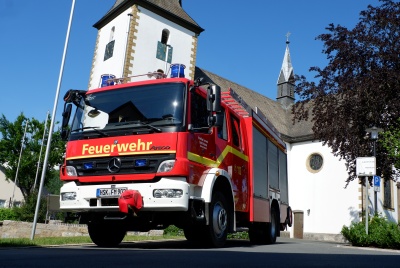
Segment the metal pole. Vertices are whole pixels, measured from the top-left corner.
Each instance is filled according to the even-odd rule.
[[[170,45],[166,44],[166,50],[165,65],[165,75],[169,74],[168,73],[167,67],[168,65],[168,54],[169,50],[171,47]]]
[[[377,199],[377,192],[374,188],[374,215],[377,215],[378,214]],[[376,159],[376,141],[374,138],[373,145],[373,154]]]
[[[51,121],[46,149],[45,157],[43,165],[41,179],[36,206],[35,214],[34,219],[31,236],[31,240],[35,239],[34,238],[37,221],[40,204],[40,199],[44,182],[44,180],[46,173],[46,168],[48,160],[48,156],[50,151],[52,136],[54,126],[54,122],[56,114],[58,100],[60,88],[62,80],[64,66],[68,45],[70,30],[72,22],[75,4],[75,0],[72,0],[72,5],[69,20],[64,48],[58,81],[56,93],[54,104]]]
[[[369,208],[368,203],[369,203],[368,196],[368,189],[369,181],[368,183],[368,178],[366,175],[365,179],[366,187],[366,192],[365,196],[366,200],[365,209],[365,220],[366,218],[365,227],[366,233],[368,236],[368,219],[369,221],[368,217],[369,215],[368,206]]]
[[[29,119],[27,119],[25,126],[25,128],[22,140],[21,141],[21,147],[18,161],[17,168],[14,181],[14,185],[12,198],[9,206],[13,207],[14,203],[14,201],[15,189],[18,182],[18,175],[20,163],[21,158],[23,149],[23,146],[26,134],[27,128],[28,122],[29,124]]]
[[[35,181],[34,183],[33,190],[34,192],[36,187],[37,181],[37,179],[40,166],[40,161],[43,147],[44,143],[45,136],[47,128],[47,123],[49,112],[50,111],[47,111],[45,123],[45,127],[43,135],[42,142],[40,150],[39,158],[38,160],[37,169],[35,177]]]

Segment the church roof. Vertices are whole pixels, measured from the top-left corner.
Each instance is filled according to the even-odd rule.
[[[183,9],[181,4],[181,0],[120,0],[116,0],[114,4],[108,12],[97,22],[93,26],[98,29],[99,29],[116,16],[128,8],[135,4],[136,4],[150,10],[155,13],[168,19],[198,34],[204,31]]]
[[[293,124],[292,120],[293,116],[291,110],[291,108],[285,109],[280,103],[250,89],[233,82],[206,70],[196,67],[195,72],[195,79],[199,77],[203,77],[205,82],[210,82],[220,86],[222,92],[227,91],[231,88],[242,97],[245,102],[255,110],[256,106],[260,110],[273,125],[281,135],[284,140],[288,142],[299,142],[313,139],[312,125],[312,121],[303,121]]]

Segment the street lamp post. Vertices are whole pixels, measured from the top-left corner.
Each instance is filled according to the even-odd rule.
[[[377,142],[379,132],[381,132],[384,130],[381,128],[379,128],[375,126],[366,129],[366,132],[369,133],[370,133],[370,137],[373,142],[373,155],[376,159],[376,140]],[[374,213],[376,216],[377,212],[377,191],[374,191]]]

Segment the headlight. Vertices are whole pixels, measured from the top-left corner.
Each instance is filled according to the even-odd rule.
[[[167,172],[172,170],[174,166],[175,162],[175,160],[165,160],[167,161],[163,161],[160,165],[157,171],[158,172]]]
[[[75,167],[71,166],[66,166],[66,172],[67,176],[77,176],[77,173]]]
[[[63,201],[67,201],[76,200],[76,192],[63,192],[65,193],[61,193],[61,200]]]
[[[182,197],[183,194],[183,190],[179,189],[155,189],[153,192],[153,197],[156,198],[178,198]]]

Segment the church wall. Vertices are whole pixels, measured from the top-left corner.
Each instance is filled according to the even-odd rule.
[[[319,233],[338,234],[344,225],[349,226],[352,221],[359,221],[359,215],[361,202],[360,197],[361,195],[359,181],[352,181],[345,190],[347,174],[344,161],[339,161],[339,158],[333,156],[330,149],[326,146],[322,146],[322,142],[304,142],[288,145],[288,166],[289,188],[289,202],[293,210],[302,210],[304,213],[304,233]],[[321,169],[317,172],[311,169],[308,164],[310,155],[315,153],[320,154],[323,159],[323,164]]]
[[[195,33],[156,14],[142,7],[133,6],[123,12],[99,30],[96,44],[96,48],[92,66],[91,76],[91,80],[89,84],[89,89],[100,87],[101,75],[106,74],[110,74],[114,75],[118,78],[124,76],[125,51],[127,50],[127,33],[131,31],[130,39],[134,39],[128,45],[132,46],[128,56],[130,62],[126,76],[132,76],[144,74],[161,69],[165,71],[165,61],[156,58],[157,47],[158,41],[161,41],[162,32],[165,28],[170,31],[168,44],[173,47],[172,63],[180,63],[186,65],[185,74],[186,78],[193,78],[194,74],[190,71],[194,69],[196,50],[196,44],[193,40]],[[115,27],[114,37],[115,43],[112,57],[104,61],[104,56],[106,45],[112,40],[110,37],[112,31],[112,27]],[[129,81],[143,80],[143,76],[136,78],[131,78]],[[133,17],[127,15],[133,13]],[[167,70],[170,68],[168,63]]]
[[[191,57],[193,45],[193,39],[194,33],[146,9],[139,7],[140,11],[140,18],[138,26],[136,45],[134,56],[134,62],[133,67],[130,68],[133,74],[143,74],[161,69],[165,72],[165,61],[156,58],[157,44],[161,39],[162,32],[165,28],[170,31],[168,43],[173,47],[172,64],[179,63],[186,65],[185,73],[186,77],[189,77],[189,70],[192,68],[191,63]],[[168,63],[167,68],[167,73],[170,65]]]
[[[122,76],[125,53],[127,35],[128,27],[131,18],[127,15],[131,13],[131,7],[123,12],[113,20],[109,23],[99,30],[97,42],[97,49],[95,52],[92,69],[90,85],[90,89],[96,88],[100,86],[101,79],[101,75],[106,74],[114,74],[117,78]],[[113,39],[115,40],[114,48],[112,57],[104,61],[104,56],[106,45]],[[113,38],[111,36],[112,27],[115,27]]]
[[[377,192],[377,201],[378,211],[381,215],[385,217],[391,221],[398,223],[399,222],[398,213],[399,204],[398,203],[398,197],[399,191],[397,187],[395,182],[391,181],[392,204],[392,208],[385,208],[383,204],[384,196],[383,185],[384,183],[382,178],[381,177],[380,188],[380,192]],[[369,187],[369,205],[371,214],[373,214],[374,200],[374,191],[373,187]]]

